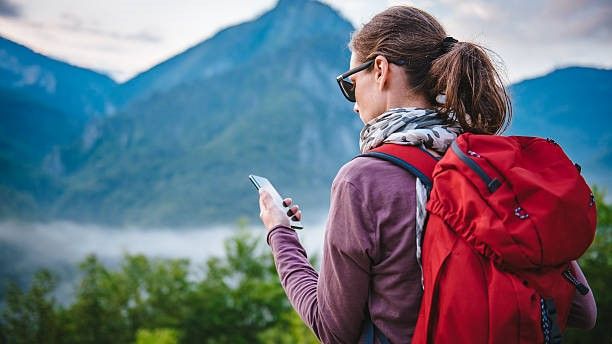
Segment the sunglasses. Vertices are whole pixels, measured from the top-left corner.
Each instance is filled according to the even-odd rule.
[[[375,59],[372,59],[338,76],[336,79],[341,90],[346,99],[352,102],[356,102],[355,93],[355,85],[348,77],[352,75],[368,68],[374,63]],[[405,60],[401,59],[400,60],[394,61],[388,60],[389,62],[400,66],[408,64]]]
[[[368,68],[373,64],[375,60],[373,59],[366,62],[336,77],[336,79],[341,90],[346,99],[352,102],[356,102],[355,95],[355,85],[348,77],[352,75]]]

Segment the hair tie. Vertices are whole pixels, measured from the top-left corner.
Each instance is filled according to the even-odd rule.
[[[442,54],[449,52],[455,43],[458,43],[458,40],[450,36],[446,36],[442,41],[442,49],[441,47]]]
[[[450,44],[459,43],[457,42],[459,41],[454,38],[450,36],[448,36],[443,39],[443,43],[452,43]]]

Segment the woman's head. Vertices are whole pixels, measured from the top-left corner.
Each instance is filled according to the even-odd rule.
[[[510,101],[499,75],[485,48],[469,42],[458,42],[448,38],[443,28],[434,17],[425,12],[415,8],[406,6],[394,6],[376,15],[352,36],[350,47],[352,52],[351,67],[370,61],[375,60],[367,69],[354,75],[357,102],[356,106],[362,118],[374,117],[389,109],[384,109],[380,100],[383,88],[380,83],[376,85],[371,84],[387,73],[398,79],[395,83],[385,84],[404,88],[407,96],[413,98],[419,104],[434,104],[439,105],[441,115],[449,117],[451,111],[466,132],[494,134],[501,131],[508,122],[511,115]],[[436,97],[440,94],[445,94],[446,99],[444,104],[437,104]],[[403,71],[401,79],[397,77],[397,71]]]

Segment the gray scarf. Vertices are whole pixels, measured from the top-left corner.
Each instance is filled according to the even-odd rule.
[[[440,118],[435,110],[410,107],[411,108],[399,108],[391,109],[367,123],[360,133],[360,151],[364,153],[385,143],[422,146],[435,156],[442,156],[462,131],[458,123],[448,124]],[[416,182],[416,257],[422,273],[421,255],[422,240],[426,217],[426,205],[428,198],[428,191],[417,177]]]
[[[461,127],[458,124],[450,125],[440,118],[435,110],[411,107],[407,108],[399,108],[391,109],[367,123],[360,133],[360,151],[364,153],[385,143],[391,143],[409,145],[420,145],[439,156],[443,155],[447,149],[462,131]]]

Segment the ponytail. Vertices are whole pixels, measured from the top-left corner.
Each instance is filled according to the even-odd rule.
[[[391,61],[406,61],[402,65],[406,73],[410,89],[414,92],[421,92],[434,106],[439,94],[445,94],[446,100],[438,109],[441,116],[450,122],[457,121],[466,132],[489,134],[501,133],[508,125],[512,114],[511,103],[500,76],[488,53],[493,53],[478,45],[466,42],[458,42],[451,37],[447,37],[445,30],[435,18],[426,12],[410,6],[394,6],[376,15],[352,36],[350,47],[360,60],[364,62],[381,54]]]
[[[440,107],[440,114],[450,121],[456,120],[466,132],[482,134],[493,134],[500,133],[508,127],[512,114],[511,101],[507,93],[502,80],[486,49],[474,43],[453,41],[457,42],[449,46],[447,51],[433,61],[429,73],[429,93],[430,99],[435,99],[440,94],[445,94],[445,101]]]

